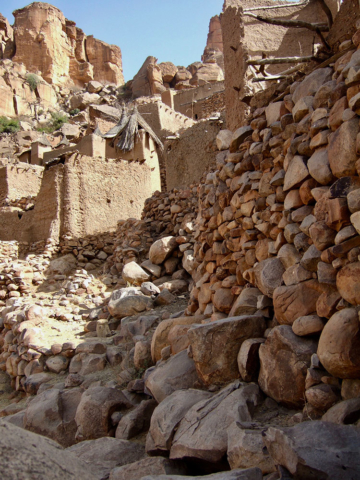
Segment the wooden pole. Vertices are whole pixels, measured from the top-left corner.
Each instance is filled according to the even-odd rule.
[[[332,13],[330,9],[326,3],[325,0],[316,0],[314,1],[320,4],[320,6],[326,15],[328,19],[328,23],[329,31],[333,24],[333,17]]]
[[[305,63],[317,59],[317,57],[311,56],[306,56],[304,57],[292,57],[274,58],[270,58],[255,60],[248,60],[247,63],[249,65],[273,65],[278,64],[299,63]]]
[[[289,28],[305,28],[316,32],[320,31],[321,32],[327,32],[329,29],[328,25],[322,24],[314,24],[299,20],[288,20],[265,17],[258,15],[244,12],[244,15],[249,16],[258,20],[262,22],[270,24],[284,27]]]
[[[309,1],[310,0],[305,0],[304,2],[300,3],[289,4],[283,5],[266,6],[249,8],[245,10],[244,9],[244,13],[251,12],[251,11],[268,10],[274,9],[289,8],[297,8],[299,7],[308,5]]]

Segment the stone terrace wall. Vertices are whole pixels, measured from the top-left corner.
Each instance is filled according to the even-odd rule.
[[[146,200],[141,220],[134,219],[120,220],[117,229],[114,253],[107,261],[106,269],[116,275],[121,274],[124,264],[134,261],[140,264],[148,258],[149,249],[154,242],[159,239],[168,236],[187,235],[193,242],[192,235],[194,228],[194,224],[198,211],[198,187],[192,184],[187,190],[179,190],[175,189],[169,192],[155,192],[154,195]],[[179,258],[182,254],[179,250]]]
[[[222,127],[222,121],[202,120],[182,133],[181,137],[175,140],[169,140],[165,144],[166,180],[168,190],[175,188],[187,188],[190,184],[199,182],[205,170],[214,165],[216,153],[215,139],[217,134]]]
[[[196,105],[195,111],[198,111],[197,115],[198,119],[205,119],[211,117],[211,115],[215,113],[225,111],[225,92],[223,91],[214,94],[211,96],[198,102]]]

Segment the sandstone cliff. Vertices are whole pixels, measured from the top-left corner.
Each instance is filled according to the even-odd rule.
[[[123,85],[124,81],[120,48],[106,43],[96,39],[91,36],[87,37],[81,29],[77,28],[75,22],[67,20],[59,9],[47,3],[35,2],[26,7],[15,11],[14,40],[16,51],[13,61],[24,64],[27,70],[34,73],[39,72],[48,83],[62,86],[70,81],[81,86],[88,81],[92,80]],[[0,37],[5,45],[3,56],[10,59],[11,43],[6,40],[11,39],[12,30],[7,21],[0,20]]]

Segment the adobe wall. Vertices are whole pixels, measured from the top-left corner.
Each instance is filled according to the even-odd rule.
[[[35,243],[51,238],[58,242],[61,236],[65,234],[78,238],[115,229],[119,218],[140,218],[145,199],[151,196],[154,191],[160,188],[160,177],[158,173],[158,183],[153,186],[151,167],[145,163],[133,162],[122,160],[108,160],[83,156],[75,153],[65,160],[65,164],[58,164],[45,171],[39,192],[33,209],[25,212],[18,208],[10,207],[0,208],[0,240],[8,241],[13,240],[21,242]]]
[[[62,234],[68,234],[74,237],[81,237],[115,229],[119,218],[140,218],[145,199],[151,196],[155,190],[151,184],[151,171],[149,166],[144,163],[132,162],[121,160],[116,161],[95,159],[74,154],[65,162],[64,191],[64,216],[62,230]]]
[[[174,97],[174,109],[179,112],[193,119],[198,119],[205,118],[202,113],[201,107],[199,107],[198,103],[207,99],[213,95],[219,92],[223,92],[225,88],[225,84],[224,81],[203,85],[193,89],[179,91]]]
[[[248,16],[244,15],[244,42],[251,57],[260,58],[264,51],[269,56],[285,57],[290,56],[304,56],[313,54],[313,44],[319,44],[320,40],[316,33],[305,29],[286,28],[278,26],[266,24]],[[317,2],[310,2],[306,7],[292,7],[271,10],[255,11],[251,13],[276,18],[309,21],[313,23],[327,23],[327,17]],[[242,0],[241,3],[243,10],[254,7],[267,6],[274,6],[273,0]],[[267,72],[274,73],[281,72],[292,65],[281,64],[267,67]],[[332,11],[334,18],[338,10],[338,0],[326,0],[327,4]],[[277,0],[276,4],[291,4],[291,2],[278,2]]]
[[[187,128],[193,124],[188,115],[185,118],[184,114],[176,109],[174,110],[164,103],[160,101],[152,103],[146,103],[138,105],[138,110],[144,119],[159,137],[159,138],[163,140],[168,136],[172,135],[182,129]]]
[[[130,166],[134,162],[145,164],[149,169],[149,176],[148,181],[152,191],[161,190],[160,169],[160,165],[159,154],[157,146],[153,139],[143,129],[139,130],[134,149],[128,153],[121,152],[112,147],[110,140],[106,140],[106,152],[105,156],[107,160],[124,161],[128,161]]]
[[[338,14],[335,19],[334,23],[330,31],[327,39],[330,45],[336,50],[343,41],[351,39],[356,31],[356,21],[360,19],[360,2],[357,0],[343,0]]]
[[[205,170],[216,165],[216,152],[215,139],[222,126],[219,121],[202,120],[182,133],[181,137],[175,140],[170,140],[165,143],[166,181],[168,192],[174,188],[181,189],[185,189],[193,183],[199,182]]]
[[[14,240],[31,243],[52,238],[57,239],[60,237],[62,210],[63,186],[63,176],[64,166],[59,164],[44,172],[43,178],[34,209],[23,213],[20,209],[10,207],[0,208],[0,240],[9,241]]]
[[[15,165],[7,165],[0,168],[0,203],[7,199],[14,202],[17,199],[29,196],[33,197],[37,195],[39,192],[44,171],[43,167],[20,163]]]
[[[234,130],[243,124],[249,98],[253,95],[254,84],[247,82],[247,77],[251,72],[246,66],[247,57],[260,58],[264,52],[269,56],[283,57],[288,56],[305,56],[313,54],[313,44],[317,44],[321,41],[314,32],[303,29],[287,28],[266,24],[244,14],[242,10],[262,6],[274,6],[272,0],[225,0],[221,20],[223,36],[225,73],[225,100],[227,115],[227,125],[229,129]],[[289,4],[289,8],[274,9],[270,11],[262,10],[251,12],[256,14],[276,18],[305,20],[315,22],[327,22],[327,18],[318,4],[311,3],[304,7],[295,7],[289,2],[277,2],[277,4]],[[266,68],[269,73],[276,73],[284,70],[291,65],[282,64]],[[335,17],[338,7],[338,0],[326,0]]]

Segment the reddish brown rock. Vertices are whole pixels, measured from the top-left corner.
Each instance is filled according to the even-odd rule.
[[[295,408],[304,406],[305,382],[307,370],[310,366],[311,358],[312,354],[316,352],[317,342],[311,339],[304,339],[299,337],[294,334],[290,326],[282,325],[272,329],[265,343],[260,346],[259,357],[260,355],[260,365],[259,384],[262,390],[269,396],[278,402],[290,408]]]
[[[316,409],[320,411],[325,411],[332,407],[336,402],[340,400],[340,394],[339,389],[330,385],[320,384],[309,388],[306,392],[306,400]]]
[[[359,119],[354,119],[347,122],[344,122],[339,129],[330,136],[328,152],[330,167],[334,176],[338,177],[351,176],[356,173],[356,169],[355,164],[357,159],[356,148],[356,137],[359,131]]]
[[[342,297],[347,301],[353,305],[360,305],[360,285],[359,281],[360,269],[360,262],[356,262],[345,266],[338,273],[336,279],[336,284],[339,292]]]
[[[322,292],[320,285],[315,280],[311,280],[298,284],[300,285],[284,286],[278,287],[274,292],[273,301],[274,299],[274,308],[276,317],[279,323],[285,325],[292,325],[297,318],[315,313],[316,313],[316,303]]]
[[[329,320],[325,326],[321,334],[317,353],[321,363],[328,372],[333,376],[345,379],[355,379],[360,378],[360,358],[358,353],[360,341],[360,329],[358,312],[354,309],[347,308],[334,314]]]
[[[215,293],[213,299],[213,303],[217,310],[224,313],[229,313],[233,304],[234,300],[234,296],[232,293],[231,289],[223,288],[219,288]]]
[[[261,344],[265,342],[265,339],[259,338],[253,338],[244,341],[241,346],[239,352],[237,359],[238,366],[241,378],[247,382],[257,381],[260,366],[259,355],[259,349]]]
[[[223,384],[239,377],[239,372],[237,362],[238,353],[243,341],[249,338],[255,338],[262,337],[266,327],[264,317],[257,315],[244,316],[227,318],[206,324],[193,326],[188,332],[193,357],[196,367],[199,376],[205,384]]]

